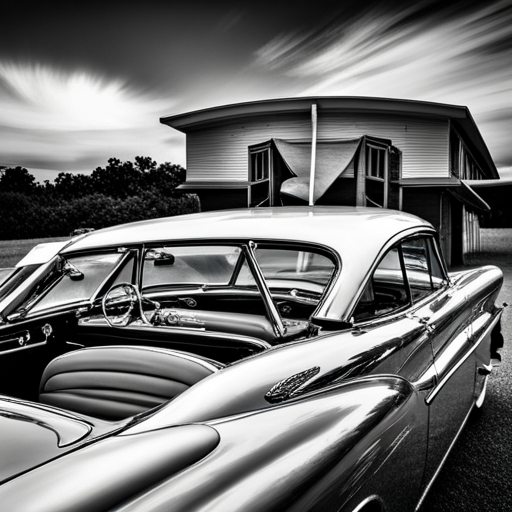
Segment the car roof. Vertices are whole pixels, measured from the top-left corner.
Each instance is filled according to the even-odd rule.
[[[323,206],[305,207],[281,207],[226,210],[154,219],[116,226],[89,233],[68,246],[63,252],[65,253],[96,248],[168,241],[207,239],[241,239],[299,241],[329,246],[342,255],[347,247],[347,241],[363,240],[366,250],[379,250],[391,237],[407,229],[424,227],[433,228],[429,223],[413,215],[398,211],[375,208]]]
[[[418,231],[433,230],[432,225],[416,216],[402,212],[377,208],[326,206],[303,207],[296,206],[217,211],[144,221],[105,229],[85,235],[63,250],[64,254],[74,251],[113,246],[120,247],[143,242],[152,243],[193,240],[239,240],[304,242],[328,247],[336,252],[341,260],[341,268],[317,314],[323,318],[342,319],[348,315],[370,269],[387,243],[393,238]]]

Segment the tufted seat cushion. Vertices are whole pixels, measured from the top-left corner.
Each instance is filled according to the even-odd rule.
[[[58,357],[50,362],[43,373],[39,391],[40,402],[103,419],[112,420],[122,419],[139,413],[162,403],[184,391],[198,381],[222,368],[222,364],[190,353],[166,349],[138,346],[105,346],[77,350]]]

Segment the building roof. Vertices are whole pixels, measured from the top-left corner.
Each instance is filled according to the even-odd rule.
[[[277,115],[295,113],[302,113],[309,114],[312,104],[316,104],[320,116],[322,111],[346,113],[352,112],[363,113],[409,115],[415,117],[430,117],[450,120],[460,133],[487,177],[497,179],[499,175],[488,149],[467,107],[432,102],[398,99],[367,97],[298,97],[257,101],[219,106],[181,114],[162,117],[159,121],[186,134],[192,131],[229,122],[268,115]]]

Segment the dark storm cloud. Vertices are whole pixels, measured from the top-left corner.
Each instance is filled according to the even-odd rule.
[[[308,32],[284,31],[257,51],[257,64],[263,69],[288,76],[303,87],[297,94],[308,95],[343,95],[396,97],[465,105],[469,107],[498,165],[511,167],[510,130],[512,123],[512,75],[509,70],[512,59],[512,5],[508,0],[484,3],[464,3],[426,2],[412,3],[372,4],[348,17],[341,14],[321,28],[316,28]]]
[[[304,95],[362,95],[397,97],[468,105],[498,165],[512,166],[509,126],[512,120],[512,78],[510,73],[512,29],[512,7],[509,1],[424,1],[318,0],[314,2],[295,2],[175,1],[39,2],[20,0],[2,4],[2,41],[0,45],[0,162],[29,162],[38,167],[59,170],[87,170],[106,163],[107,158],[133,159],[138,154],[185,165],[184,136],[158,123],[161,116],[222,104],[276,97]]]

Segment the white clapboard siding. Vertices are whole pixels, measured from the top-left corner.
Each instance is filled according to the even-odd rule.
[[[248,147],[274,138],[289,139],[311,139],[311,120],[308,114],[295,114],[270,117],[249,118],[245,122],[222,125],[187,133],[187,181],[246,181],[248,177]],[[365,135],[391,139],[393,145],[402,150],[402,178],[433,177],[449,177],[448,154],[448,122],[444,120],[413,118],[414,117],[351,113],[324,113],[320,111],[318,117],[318,139],[351,139]]]
[[[405,116],[399,116],[367,114],[325,114],[319,117],[318,138],[352,138],[364,135],[390,139],[393,145],[402,151],[402,178],[436,177],[449,177],[449,155],[448,140],[449,126],[447,121],[427,118],[416,118]]]
[[[305,114],[280,116],[275,119],[252,118],[242,123],[236,123],[218,126],[187,134],[187,182],[204,180],[211,181],[217,180],[222,181],[230,180],[239,181],[248,181],[248,146],[264,142],[272,138],[297,139],[311,138],[311,121],[309,115]]]

